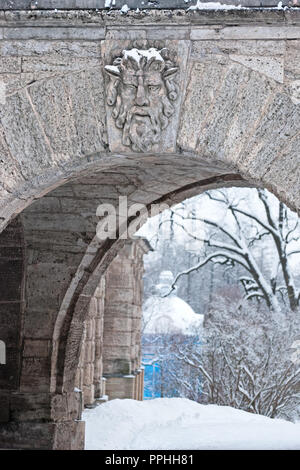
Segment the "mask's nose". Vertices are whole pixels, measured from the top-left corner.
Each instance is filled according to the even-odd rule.
[[[137,89],[136,100],[136,104],[139,106],[147,106],[149,105],[149,101],[146,95],[145,89],[144,85],[140,84],[139,84]]]

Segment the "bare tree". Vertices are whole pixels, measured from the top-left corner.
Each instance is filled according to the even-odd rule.
[[[278,323],[263,315],[258,318],[256,313],[244,310],[242,314],[232,311],[228,311],[228,306],[224,306],[219,298],[218,309],[210,320],[201,334],[201,342],[195,342],[193,338],[172,346],[176,351],[177,369],[183,370],[187,366],[193,369],[195,374],[201,381],[200,393],[195,398],[198,402],[229,406],[274,418],[280,416],[291,419],[295,410],[299,409],[300,401],[300,365],[295,363],[291,359],[289,348],[293,343],[297,330],[289,321]],[[178,371],[176,380],[183,385],[191,380],[186,375],[182,382],[181,375]],[[186,393],[190,392],[187,386]]]
[[[227,219],[226,223],[198,216],[193,213],[186,214],[178,210],[172,210],[172,224],[180,228],[191,238],[202,242],[206,248],[205,253],[197,264],[179,272],[176,276],[170,290],[171,293],[180,278],[200,269],[210,262],[222,265],[226,268],[238,265],[245,269],[245,274],[239,280],[243,286],[245,292],[244,299],[264,299],[268,308],[276,312],[281,312],[280,301],[287,299],[290,309],[294,311],[299,307],[300,299],[299,289],[296,288],[290,261],[291,256],[300,255],[300,235],[298,218],[288,210],[280,201],[274,209],[274,198],[271,202],[270,195],[264,190],[258,189],[257,193],[261,206],[261,213],[251,209],[245,209],[245,201],[241,198],[231,198],[227,190],[216,190],[205,193],[209,199],[225,209]],[[265,247],[267,242],[273,246],[273,268],[270,273],[259,266],[257,249],[260,245]],[[186,222],[191,220],[201,222],[210,229],[200,235],[189,229]],[[167,218],[160,223],[168,222]]]
[[[295,273],[296,260],[300,253],[300,229],[297,215],[291,212],[271,194],[263,190],[226,190],[208,191],[203,197],[211,205],[208,211],[201,205],[201,211],[188,203],[171,208],[171,217],[162,217],[159,222],[159,229],[163,230],[164,224],[169,227],[171,222],[175,239],[179,241],[178,232],[193,242],[176,246],[176,256],[173,260],[165,248],[159,252],[179,270],[166,296],[184,283],[180,282],[198,271],[204,279],[203,284],[209,302],[204,329],[188,336],[178,335],[151,339],[156,353],[155,359],[163,369],[163,393],[171,393],[203,403],[212,403],[229,406],[272,417],[281,417],[292,419],[300,405],[300,367],[292,359],[290,348],[295,349],[299,341],[300,317],[296,312],[299,307],[299,279]],[[228,284],[220,276],[221,272],[232,275],[233,284]],[[185,248],[193,245],[193,257],[187,260]],[[199,293],[194,291],[202,302],[204,296],[203,291]],[[226,291],[230,291],[230,302],[226,303]],[[214,272],[210,273],[207,266],[212,267]],[[216,290],[222,295],[216,297]],[[233,302],[234,297],[239,305]]]

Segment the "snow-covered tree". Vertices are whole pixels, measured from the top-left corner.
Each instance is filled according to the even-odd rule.
[[[297,216],[267,191],[259,189],[234,188],[210,191],[177,206],[160,216],[154,231],[157,251],[152,254],[151,274],[155,273],[155,266],[159,266],[158,270],[169,269],[177,274],[164,295],[169,295],[175,291],[181,295],[197,298],[196,312],[205,314],[204,332],[195,331],[194,335],[169,335],[158,341],[164,346],[157,348],[156,358],[163,367],[164,391],[176,390],[176,395],[202,402],[231,406],[272,417],[283,416],[291,419],[300,402],[300,377],[299,360],[295,361],[300,336],[299,293],[300,281],[298,260],[300,255],[300,226]],[[172,241],[159,239],[167,235],[172,231]],[[154,346],[157,339],[153,336]],[[205,301],[208,305],[202,308]]]
[[[300,366],[299,361],[295,361],[292,354],[295,338],[299,337],[299,325],[289,318],[279,322],[272,315],[268,317],[263,313],[252,312],[250,308],[241,311],[231,310],[219,298],[212,317],[208,318],[205,327],[200,336],[202,340],[197,342],[191,337],[184,342],[178,342],[172,345],[177,366],[176,382],[184,391],[182,395],[203,403],[223,405],[229,406],[270,417],[284,417],[292,420],[295,413],[299,412],[300,400]],[[196,376],[201,384],[198,388],[198,392],[191,396],[190,385],[195,383]],[[187,365],[194,371],[190,377],[181,373]]]
[[[218,218],[198,215],[193,212],[182,211],[180,207],[172,210],[172,225],[181,228],[190,239],[203,243],[205,249],[199,261],[194,265],[178,272],[169,292],[173,290],[179,279],[201,269],[209,263],[221,264],[225,269],[238,266],[242,267],[243,275],[239,277],[239,281],[243,286],[245,292],[244,299],[264,299],[268,308],[279,313],[282,309],[282,304],[287,306],[294,311],[298,309],[300,301],[299,288],[296,288],[291,259],[300,256],[300,227],[297,215],[288,210],[286,206],[265,190],[260,189],[255,190],[257,199],[256,204],[249,204],[250,200],[241,196],[240,191],[224,190],[207,191],[205,197],[215,205],[215,212]],[[272,267],[260,263],[262,252],[267,249],[272,250],[268,257],[272,260]],[[192,221],[202,223],[206,229],[199,232],[191,229],[188,223]],[[165,219],[162,223],[166,223],[169,219]]]

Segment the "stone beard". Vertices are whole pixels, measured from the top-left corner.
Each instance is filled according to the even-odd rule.
[[[175,111],[171,101],[176,101],[178,94],[178,87],[173,80],[178,69],[169,58],[169,50],[151,48],[147,50],[133,49],[123,51],[123,55],[114,60],[113,65],[104,66],[110,80],[107,89],[107,104],[114,107],[112,112],[117,128],[123,130],[122,137],[122,145],[131,147],[133,151],[142,152],[149,152],[161,139],[162,131],[169,125],[169,119]]]

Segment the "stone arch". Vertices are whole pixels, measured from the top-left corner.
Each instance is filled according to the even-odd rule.
[[[56,390],[60,392],[63,390],[72,390],[74,384],[74,380],[80,344],[80,335],[78,332],[82,326],[82,322],[89,304],[90,299],[98,285],[109,264],[115,257],[118,252],[124,245],[124,240],[107,240],[103,243],[99,244],[99,240],[93,239],[87,250],[86,255],[82,260],[82,264],[78,268],[78,272],[84,272],[84,274],[77,283],[72,285],[72,289],[66,294],[67,304],[67,309],[61,308],[59,314],[56,324],[57,328],[62,328],[67,334],[59,336],[63,346],[60,350],[60,359],[56,357],[57,362],[57,366],[61,371],[60,375],[61,379],[60,384]],[[150,213],[151,204],[162,204],[166,203],[170,206],[191,197],[197,195],[206,190],[221,187],[244,186],[252,186],[237,174],[226,174],[219,177],[214,177],[190,184],[166,194],[158,199],[153,199],[153,195],[150,194],[150,200],[146,203]],[[90,248],[94,255],[90,256],[89,252]]]
[[[165,194],[153,193],[143,189],[142,176],[144,171],[134,162],[128,167],[114,167],[113,171],[99,172],[75,179],[52,191],[23,211],[21,217],[24,229],[27,257],[27,281],[26,292],[27,308],[24,312],[25,324],[28,328],[23,333],[25,349],[35,351],[37,364],[34,379],[26,371],[25,365],[33,359],[22,357],[21,386],[25,387],[24,391],[30,392],[22,378],[28,377],[29,382],[40,384],[39,393],[51,401],[46,407],[46,417],[48,412],[53,416],[65,413],[65,406],[70,410],[63,422],[59,420],[53,444],[46,440],[45,446],[72,446],[70,439],[74,439],[77,446],[82,440],[82,431],[76,431],[74,419],[78,416],[78,398],[74,392],[75,375],[80,353],[83,322],[87,314],[89,302],[106,268],[124,244],[124,240],[107,240],[102,243],[95,240],[91,227],[87,232],[89,224],[95,227],[96,221],[95,215],[97,204],[102,200],[99,195],[104,187],[106,191],[116,187],[117,180],[122,194],[126,194],[126,188],[138,195],[133,197],[128,196],[131,202],[141,201],[149,207],[153,203],[167,202],[169,206],[210,188],[238,185],[243,186],[253,185],[253,182],[248,182],[237,173],[228,173],[223,165],[206,168],[202,162],[196,166],[194,158],[186,159],[185,177],[187,182],[192,178],[198,180],[181,186],[178,180],[172,184],[168,181],[165,189],[162,181],[160,192]],[[60,250],[60,256],[76,261],[71,270],[71,277],[66,277],[68,266],[62,272],[62,277],[56,275],[51,279],[47,273],[60,272],[51,267],[48,259],[59,255],[48,250],[54,241],[55,233],[64,224],[71,224],[67,230],[68,236],[74,231],[76,240],[70,242],[70,255],[64,249]],[[45,323],[44,338],[35,337],[34,326],[39,321],[43,326],[43,312],[35,311],[34,305],[39,304],[43,298],[36,296],[36,288],[44,285],[42,294],[49,293],[50,297],[43,300],[45,307],[53,302],[53,316],[50,329]],[[146,170],[146,188],[150,172],[160,173],[163,180],[169,171],[172,178],[180,168],[180,158],[175,166],[173,156],[172,163],[167,165],[163,173],[160,166],[154,171],[155,165],[149,163],[149,172]],[[62,207],[75,207],[79,212],[84,207],[83,212],[87,211],[87,218],[74,219],[72,213],[62,211]],[[82,199],[74,197],[74,188],[80,193],[86,193],[86,198]],[[133,188],[129,184],[129,173],[139,184]],[[82,241],[85,236],[85,243],[73,252],[78,240]],[[46,270],[44,281],[40,267],[44,262]],[[119,192],[110,200],[117,205]],[[61,437],[62,431],[68,437],[67,441]],[[30,400],[37,400],[38,395],[30,396]],[[48,211],[54,205],[55,209],[54,213]],[[57,205],[56,197],[60,199],[61,204]],[[100,200],[94,200],[96,192]],[[41,411],[35,411],[45,413],[44,404]],[[25,407],[33,406],[31,401]],[[42,369],[37,368],[40,362]]]
[[[66,12],[55,15],[46,12],[47,21],[53,21],[58,28],[43,28],[43,13],[31,11],[20,16],[13,12],[5,16],[5,32],[22,36],[0,42],[0,53],[5,56],[0,79],[6,91],[5,102],[0,109],[0,157],[2,161],[0,184],[0,223],[1,237],[8,233],[19,233],[19,223],[23,234],[12,251],[21,253],[23,269],[17,281],[19,313],[17,320],[19,327],[17,355],[22,354],[16,383],[19,388],[12,404],[12,394],[3,393],[5,407],[17,421],[10,424],[6,415],[0,434],[8,428],[19,438],[13,445],[27,447],[40,435],[39,422],[46,422],[40,437],[40,447],[49,448],[63,446],[70,448],[82,445],[82,429],[77,441],[74,421],[78,416],[78,400],[73,391],[75,371],[79,356],[82,326],[90,300],[105,270],[125,241],[117,240],[95,241],[96,206],[107,201],[117,207],[119,195],[127,196],[130,203],[142,203],[149,207],[153,203],[165,202],[172,205],[209,188],[236,185],[265,186],[293,209],[300,210],[299,169],[300,109],[295,84],[300,78],[299,62],[300,38],[297,27],[288,23],[283,12],[283,26],[272,12],[268,13],[269,30],[264,28],[264,20],[255,14],[244,17],[235,12],[226,14],[226,26],[223,16],[212,13],[213,18],[194,14],[173,16],[165,28],[158,31],[154,13],[149,14],[146,25],[143,18],[134,20],[135,30],[128,27],[133,17],[111,17],[92,12],[76,15]],[[154,46],[153,36],[176,54],[179,94],[174,103],[174,112],[158,146],[152,151],[139,153],[123,145],[121,132],[116,128],[110,105],[106,101],[107,80],[102,69],[126,48],[133,48],[137,25],[146,44]],[[33,22],[28,43],[23,43],[24,17]],[[35,423],[26,442],[21,442],[30,419]],[[68,41],[58,35],[67,27]],[[31,394],[33,384],[37,391]]]
[[[248,32],[248,38],[243,29],[221,41],[217,35],[196,29],[190,40],[176,40],[166,39],[163,43],[177,54],[180,71],[178,82],[181,92],[176,104],[176,110],[164,139],[172,143],[154,151],[166,157],[177,154],[183,159],[189,156],[204,158],[208,164],[215,161],[237,171],[247,179],[262,183],[294,208],[299,206],[298,195],[290,189],[298,182],[297,151],[299,143],[299,104],[295,84],[299,78],[298,62],[299,39],[293,39],[294,30],[279,40],[275,25],[265,39],[263,30],[257,39]],[[112,39],[100,43],[74,41],[74,47],[53,38],[52,42],[31,40],[29,52],[19,44],[15,59],[8,46],[5,73],[1,75],[6,91],[5,105],[1,109],[0,139],[4,165],[2,178],[0,216],[1,228],[26,207],[52,189],[90,171],[103,169],[119,164],[121,159],[126,163],[133,157],[128,148],[120,150],[120,134],[116,134],[114,121],[110,121],[111,108],[106,104],[105,80],[102,67],[112,60],[111,52],[133,47],[135,41]],[[20,68],[23,59],[22,80],[16,78]],[[290,183],[288,188],[283,180]],[[139,154],[144,161],[145,155]]]

